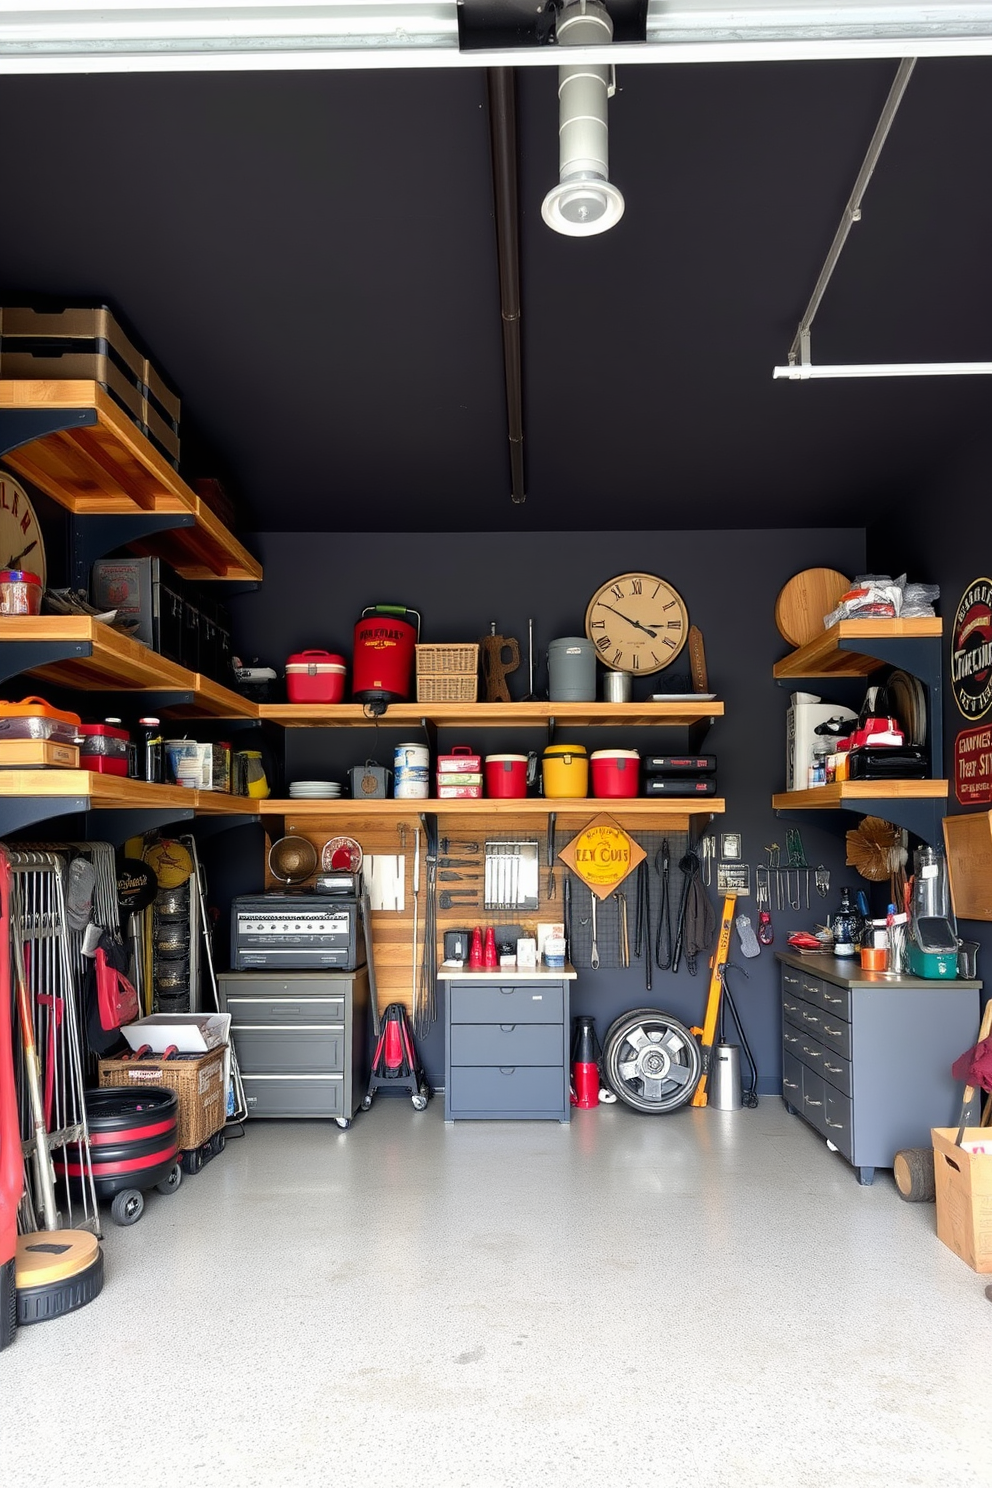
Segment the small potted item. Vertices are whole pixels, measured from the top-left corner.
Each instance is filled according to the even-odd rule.
[[[598,798],[632,798],[638,795],[640,755],[637,750],[610,749],[594,751],[590,760],[592,779],[593,795]]]
[[[311,703],[332,704],[340,702],[344,699],[346,667],[343,656],[322,650],[313,649],[290,655],[286,664],[286,684],[288,701],[295,703]]]

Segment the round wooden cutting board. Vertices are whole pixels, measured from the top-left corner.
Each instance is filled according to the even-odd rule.
[[[781,635],[793,646],[800,647],[822,634],[824,629],[823,618],[834,609],[839,599],[851,585],[849,579],[837,571],[824,568],[812,568],[801,572],[789,580],[780,591],[775,604],[775,621]]]

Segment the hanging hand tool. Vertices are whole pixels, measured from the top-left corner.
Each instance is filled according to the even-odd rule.
[[[780,868],[780,846],[776,843],[765,846],[764,850],[768,856],[767,867],[770,879],[773,872],[775,876],[776,896],[776,908],[780,913],[783,909],[782,886]]]
[[[480,858],[467,858],[441,857],[438,862],[439,868],[476,868],[480,866]]]
[[[547,893],[547,899],[554,900],[556,893],[555,876],[554,872],[556,813],[549,813],[547,835],[547,864],[548,868]]]
[[[672,935],[670,893],[670,847],[666,838],[656,854],[655,867],[661,880],[661,895],[654,953],[657,966],[661,970],[669,970],[672,965]]]
[[[805,909],[810,910],[810,885],[809,881],[810,867],[806,859],[799,827],[790,826],[787,830],[787,847],[789,858],[788,872],[794,869],[796,873],[796,896],[794,902],[790,896],[790,906],[798,910],[801,906],[801,875],[805,875]]]
[[[821,864],[815,869],[815,884],[816,890],[821,898],[826,898],[829,892],[830,884],[830,872]]]
[[[708,888],[712,883],[712,865],[716,850],[716,839],[712,834],[702,836],[698,845],[703,866],[703,882]]]
[[[478,842],[456,840],[448,837],[441,837],[439,843],[440,852],[446,856],[452,849],[456,851],[471,854],[476,854],[481,850]]]
[[[445,890],[440,891],[439,898],[441,910],[449,910],[457,905],[455,901],[470,901],[474,903],[478,903],[478,894],[476,890]]]
[[[484,875],[477,873],[468,874],[452,871],[442,871],[438,875],[441,882],[449,882],[469,880],[481,880]]]
[[[756,865],[755,872],[756,905],[758,912],[758,940],[763,945],[772,945],[774,938],[770,909],[770,870],[766,867]]]
[[[566,868],[564,877],[563,900],[565,936],[566,942],[566,957],[571,961],[572,920],[571,878]]]
[[[621,969],[628,969],[630,962],[627,911],[627,903],[625,894],[619,890],[614,892],[613,897],[617,905],[618,913],[618,943],[619,961]]]
[[[592,970],[598,970],[600,966],[600,959],[597,941],[597,896],[590,890],[591,904],[591,944],[590,965]]]

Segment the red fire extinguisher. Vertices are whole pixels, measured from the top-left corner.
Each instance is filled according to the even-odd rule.
[[[374,705],[405,701],[411,699],[414,670],[415,649],[420,629],[420,613],[402,606],[376,605],[365,608],[354,632],[353,681],[353,697],[355,701]]]

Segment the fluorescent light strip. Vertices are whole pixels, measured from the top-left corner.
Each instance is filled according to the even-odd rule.
[[[824,379],[905,377],[910,376],[939,376],[992,375],[992,361],[974,362],[933,362],[825,365],[799,364],[773,367],[773,379],[803,380]]]

